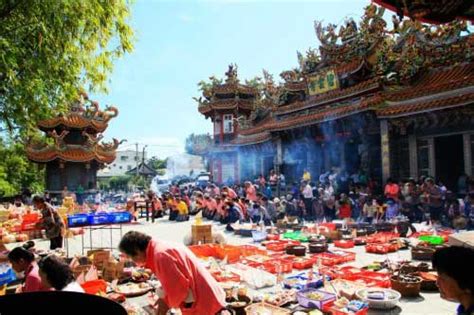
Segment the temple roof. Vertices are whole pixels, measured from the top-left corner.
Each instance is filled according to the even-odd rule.
[[[201,114],[208,115],[212,113],[213,111],[218,110],[222,111],[227,110],[236,110],[241,109],[249,111],[253,110],[254,106],[254,101],[245,99],[233,98],[235,99],[220,99],[200,104],[198,109]]]
[[[138,174],[144,176],[156,176],[157,174],[157,172],[151,167],[145,163],[141,162],[138,167]],[[136,167],[132,169],[126,172],[130,175],[135,175],[137,172],[137,167]]]
[[[79,99],[71,105],[68,112],[53,118],[43,120],[38,123],[39,128],[44,131],[48,131],[57,127],[62,126],[67,128],[82,129],[91,128],[97,132],[101,132],[105,131],[110,120],[118,115],[118,109],[112,106],[107,106],[104,110],[100,110],[98,103],[89,99],[86,93],[82,93]]]
[[[395,12],[400,15],[405,15],[427,23],[445,23],[457,18],[460,18],[474,21],[474,3],[470,0],[443,0],[431,1],[409,0],[374,0],[374,2],[387,8]]]
[[[53,146],[48,146],[42,149],[34,149],[30,146],[27,147],[26,152],[29,159],[35,162],[44,163],[50,162],[56,160],[60,160],[68,162],[85,162],[96,161],[99,163],[104,163],[108,164],[113,162],[115,160],[116,154],[115,150],[106,149],[102,146],[97,146],[96,148],[92,149],[79,145],[67,145],[64,147],[59,149]]]

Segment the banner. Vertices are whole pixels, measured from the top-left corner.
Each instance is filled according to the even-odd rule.
[[[334,70],[330,70],[328,71],[317,75],[311,76],[307,78],[308,84],[309,95],[315,95],[339,88],[338,79]]]

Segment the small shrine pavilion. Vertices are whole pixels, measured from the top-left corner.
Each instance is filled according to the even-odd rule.
[[[58,195],[66,186],[69,191],[76,191],[82,187],[85,192],[92,193],[96,190],[96,175],[98,170],[106,164],[110,164],[115,160],[116,152],[120,142],[116,139],[108,143],[104,142],[99,143],[103,137],[102,133],[107,129],[109,121],[118,115],[117,108],[110,106],[101,111],[97,102],[90,100],[86,94],[82,93],[77,101],[72,104],[66,113],[50,119],[43,120],[38,123],[38,128],[54,141],[52,145],[45,142],[29,142],[27,146],[27,155],[30,160],[46,166],[46,189],[52,195]]]

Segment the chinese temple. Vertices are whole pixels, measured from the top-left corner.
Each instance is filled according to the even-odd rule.
[[[67,113],[50,119],[43,120],[38,123],[38,128],[47,134],[52,143],[30,141],[27,146],[27,156],[32,161],[46,166],[46,188],[52,195],[60,193],[66,187],[71,191],[75,191],[81,186],[87,193],[96,190],[96,175],[98,170],[106,164],[110,164],[115,160],[116,152],[120,142],[116,139],[109,143],[99,143],[103,137],[102,133],[107,129],[109,121],[118,115],[118,110],[114,107],[106,107],[103,111],[99,109],[98,103],[90,100],[86,94],[82,93],[79,99],[71,105]]]
[[[298,67],[281,73],[281,82],[275,83],[272,76],[264,71],[263,78],[257,77],[241,85],[237,79],[236,66],[230,66],[225,83],[211,76],[210,81],[199,83],[203,96],[198,99],[200,113],[211,119],[214,124],[214,143],[208,154],[214,178],[221,182],[253,179],[260,174],[268,175],[271,169],[283,172],[288,180],[299,180],[307,168],[316,179],[319,174],[332,170],[344,171],[349,174],[362,173],[380,181],[393,177],[400,180],[427,175],[434,176],[450,187],[455,187],[457,178],[464,173],[473,175],[474,159],[474,36],[467,31],[467,21],[456,20],[447,24],[433,26],[409,19],[402,20],[393,15],[390,28],[383,17],[385,8],[370,4],[359,23],[349,18],[340,26],[315,22],[314,28],[320,44],[319,49],[309,49],[305,54],[298,53]]]

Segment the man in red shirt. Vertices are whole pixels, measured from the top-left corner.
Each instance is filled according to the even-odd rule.
[[[391,178],[389,178],[385,187],[384,192],[385,197],[388,199],[390,198],[396,201],[400,200],[399,199],[399,195],[400,191],[399,185],[394,182]]]
[[[158,240],[154,240],[149,236],[139,232],[131,231],[124,235],[119,245],[119,250],[129,256],[132,260],[138,264],[144,265],[152,271],[160,282],[162,287],[162,296],[160,296],[158,314],[165,314],[169,308],[175,308],[180,309],[183,315],[202,315],[207,314],[212,315],[217,314],[225,308],[225,294],[223,290],[212,276],[199,262],[193,253],[187,248],[178,244],[173,244]]]

